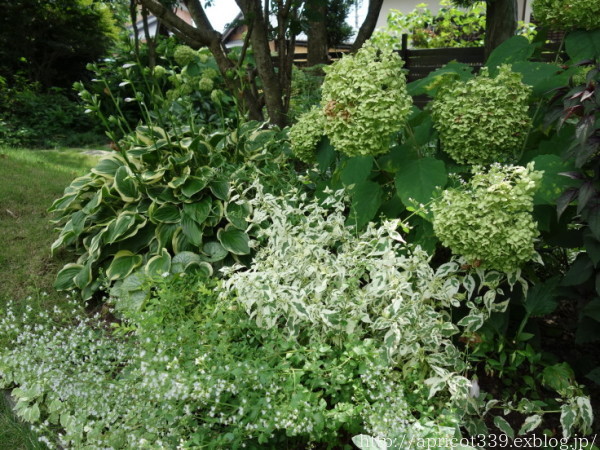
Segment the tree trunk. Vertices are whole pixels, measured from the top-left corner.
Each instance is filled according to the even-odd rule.
[[[358,32],[357,36],[353,45],[350,51],[355,52],[362,47],[366,40],[370,38],[376,26],[379,15],[383,4],[383,0],[369,0],[368,12],[366,17]]]
[[[487,2],[486,15],[485,55],[487,59],[493,50],[503,42],[513,36],[514,36],[517,28],[517,0],[491,0]]]
[[[309,21],[307,32],[307,52],[307,65],[309,67],[320,64],[326,64],[328,61],[328,44],[326,20],[327,8],[327,2],[320,0],[308,0],[306,6],[307,10],[306,15]]]

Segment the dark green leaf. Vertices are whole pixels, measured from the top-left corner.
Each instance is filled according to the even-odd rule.
[[[556,309],[557,305],[556,297],[558,296],[556,289],[558,285],[558,279],[552,278],[542,283],[538,283],[530,289],[524,301],[524,306],[527,312],[533,317],[546,315],[552,312]]]
[[[322,172],[329,168],[333,162],[335,158],[335,151],[333,147],[330,143],[328,137],[323,137],[317,146],[316,154],[316,158],[318,165],[320,171]]]
[[[171,265],[173,273],[181,273],[186,271],[188,267],[194,264],[199,264],[202,262],[201,257],[197,254],[189,251],[185,251],[177,254],[172,258],[172,265]]]
[[[184,205],[183,210],[184,213],[193,219],[199,224],[203,224],[206,220],[210,213],[211,209],[212,202],[209,196],[199,201],[194,203]]]
[[[572,385],[574,376],[572,369],[566,362],[555,364],[555,365],[546,367],[542,373],[542,384],[547,387],[554,390],[559,393],[568,389]]]
[[[165,204],[157,208],[153,208],[156,206],[154,203],[149,212],[150,217],[154,222],[163,223],[175,223],[179,222],[181,218],[181,214],[178,207],[172,204]]]
[[[74,289],[76,286],[74,280],[75,278],[84,267],[83,265],[70,263],[65,265],[58,273],[54,284],[54,288],[59,291],[66,290]]]
[[[200,246],[202,242],[202,230],[196,221],[188,215],[184,213],[181,218],[181,224],[182,230],[184,234],[192,244],[196,246]]]
[[[593,263],[589,256],[585,253],[580,253],[568,271],[561,283],[562,286],[574,286],[582,284],[592,276],[593,272]]]
[[[226,201],[229,197],[229,188],[230,190],[229,183],[225,180],[215,180],[210,183],[210,189],[213,194],[217,198]]]
[[[247,203],[240,204],[233,202],[228,203],[225,209],[225,216],[230,223],[237,228],[241,230],[245,230],[248,225],[246,218],[250,215],[251,210]]]
[[[442,161],[432,158],[422,158],[409,163],[399,169],[396,174],[395,183],[398,195],[406,206],[415,206],[415,204],[426,204],[430,202],[437,187],[443,188],[446,184],[447,180],[447,174],[445,165]]]
[[[515,36],[505,41],[493,50],[488,59],[486,65],[490,70],[490,74],[494,77],[498,72],[498,66],[505,64],[512,64],[521,61],[525,61],[535,52],[535,46],[530,43],[524,36]]]
[[[544,171],[542,181],[535,194],[534,200],[534,204],[539,205],[544,204],[551,205],[556,204],[556,201],[567,188],[576,186],[578,182],[560,174],[573,169],[572,164],[555,155],[549,155],[540,155],[533,159],[536,170]]]
[[[356,185],[366,180],[370,174],[373,164],[373,156],[358,156],[346,160],[341,173],[341,179],[345,186]]]
[[[186,197],[190,198],[192,197],[206,187],[208,183],[208,179],[194,176],[190,176],[187,180],[183,186],[182,185],[181,191]]]
[[[348,224],[361,228],[374,218],[382,203],[383,194],[381,186],[378,183],[370,181],[364,181],[353,188],[351,192],[352,198],[352,203],[349,217]]]
[[[600,58],[600,29],[589,31],[578,30],[568,33],[565,40],[565,49],[570,58],[575,62],[579,62],[583,60]]]
[[[582,314],[587,317],[591,318],[600,323],[600,298],[596,297],[586,304],[582,311]]]
[[[129,171],[127,167],[123,166],[116,171],[114,181],[115,179],[115,188],[125,202],[133,202],[139,198],[139,193],[136,180],[131,176]]]
[[[168,251],[163,248],[160,254],[156,255],[149,259],[145,267],[145,273],[150,276],[162,275],[162,274],[170,271],[171,267],[171,257]]]
[[[111,281],[124,278],[132,272],[137,267],[142,264],[142,256],[133,254],[133,253],[127,250],[120,250],[114,257],[106,272],[107,277]]]
[[[246,233],[233,227],[229,227],[225,229],[220,229],[217,233],[217,237],[222,246],[231,253],[238,255],[245,255],[250,253],[249,238]]]
[[[109,157],[101,160],[98,163],[91,171],[91,172],[104,177],[114,177],[118,169],[124,166],[124,163],[118,159],[114,157]]]
[[[228,252],[220,243],[215,241],[212,241],[205,244],[202,249],[202,254],[206,255],[205,260],[210,262],[214,262],[223,260],[228,254]]]

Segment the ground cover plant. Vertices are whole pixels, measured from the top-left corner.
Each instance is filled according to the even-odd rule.
[[[127,64],[123,89],[137,76],[150,81],[145,93],[122,101],[114,95],[114,114],[102,117],[117,150],[85,175],[75,180],[51,208],[59,215],[57,248],[68,243],[79,249],[78,260],[63,267],[56,282],[72,296],[62,310],[43,311],[7,304],[1,318],[0,384],[13,390],[18,416],[31,423],[48,446],[132,448],[178,447],[183,448],[407,448],[406,442],[433,442],[438,449],[450,438],[503,435],[507,442],[520,436],[545,436],[560,445],[588,440],[597,427],[594,410],[599,357],[590,347],[597,339],[597,125],[599,36],[596,31],[575,31],[565,37],[566,60],[538,63],[540,44],[517,36],[494,50],[481,74],[455,62],[407,86],[401,60],[388,49],[372,44],[326,69],[321,100],[288,131],[238,117],[196,122],[194,108],[174,110],[179,97],[163,95],[152,78],[164,76]],[[132,126],[120,109],[126,102],[139,104],[141,123]],[[177,53],[183,76],[199,54],[181,46]],[[411,105],[410,95],[428,94],[433,101],[423,110]],[[98,93],[83,91],[91,110],[103,115]],[[85,310],[83,299],[91,298],[97,314]],[[471,439],[462,449],[479,447]],[[481,136],[477,145],[464,137]]]

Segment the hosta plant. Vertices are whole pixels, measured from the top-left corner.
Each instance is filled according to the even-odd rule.
[[[232,183],[241,180],[246,169],[253,177],[263,160],[270,158],[271,165],[282,161],[273,155],[273,145],[280,140],[276,130],[260,130],[260,124],[250,123],[231,133],[218,133],[206,136],[183,130],[179,135],[158,127],[139,126],[135,135],[130,136],[127,147],[101,160],[91,172],[74,180],[61,198],[55,201],[50,210],[56,214],[56,223],[62,228],[51,250],[64,246],[74,247],[80,256],[77,262],[66,265],[58,274],[55,287],[60,290],[80,289],[87,299],[97,290],[104,278],[110,283],[125,279],[138,270],[149,276],[195,269],[211,274],[214,266],[218,267],[250,252],[246,217],[251,211],[249,204],[232,190]],[[132,290],[139,286],[139,279],[129,280]],[[242,162],[247,158],[254,160],[246,166]]]
[[[435,127],[438,131],[443,150],[459,163],[476,164],[489,164],[493,162],[507,162],[516,158],[521,150],[531,123],[528,113],[528,101],[531,88],[521,82],[521,74],[512,72],[510,66],[502,65],[496,77],[491,77],[485,67],[478,76],[465,82],[458,81],[441,89],[432,104],[432,115]]]

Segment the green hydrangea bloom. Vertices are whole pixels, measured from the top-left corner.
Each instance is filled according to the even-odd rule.
[[[177,64],[183,67],[187,65],[191,62],[198,57],[197,52],[188,46],[184,45],[178,45],[175,49],[173,56]]]
[[[368,43],[354,55],[344,57],[331,66],[324,68],[326,75],[322,88],[322,105],[325,118],[325,132],[336,149],[350,156],[379,154],[389,151],[391,136],[400,129],[406,121],[413,101],[406,91],[406,79],[402,70],[403,62],[399,56],[390,49],[380,49]]]
[[[318,107],[314,107],[299,117],[298,122],[291,127],[289,134],[291,145],[291,149],[297,158],[307,163],[312,163],[315,159],[315,150],[317,145],[324,134],[325,118],[322,110]]]
[[[596,0],[535,0],[532,6],[534,16],[541,24],[555,29],[566,30],[581,29],[590,30],[600,28],[600,1]]]
[[[533,162],[526,167],[492,165],[488,172],[484,172],[478,167],[474,168],[475,174],[469,183],[459,188],[445,190],[440,198],[432,204],[434,232],[445,246],[451,249],[453,253],[464,257],[475,266],[507,272],[511,272],[535,256],[534,241],[539,234],[537,226],[532,217],[534,194],[543,172],[533,170]]]
[[[214,84],[213,80],[209,78],[203,77],[199,80],[198,84],[199,90],[202,91],[209,92],[213,90]]]
[[[216,79],[219,75],[218,71],[216,69],[209,67],[203,71],[202,76],[204,78],[212,79],[212,80]]]
[[[154,68],[153,73],[154,77],[157,78],[161,78],[165,76],[167,72],[167,71],[164,67],[160,65],[156,65]]]
[[[483,68],[479,76],[465,82],[456,82],[442,89],[432,104],[432,115],[435,127],[439,133],[443,150],[459,163],[476,164],[489,164],[495,162],[508,162],[520,150],[531,123],[528,113],[528,101],[531,88],[521,82],[521,75],[511,71],[510,65],[502,65],[496,78],[490,78],[487,68]]]

